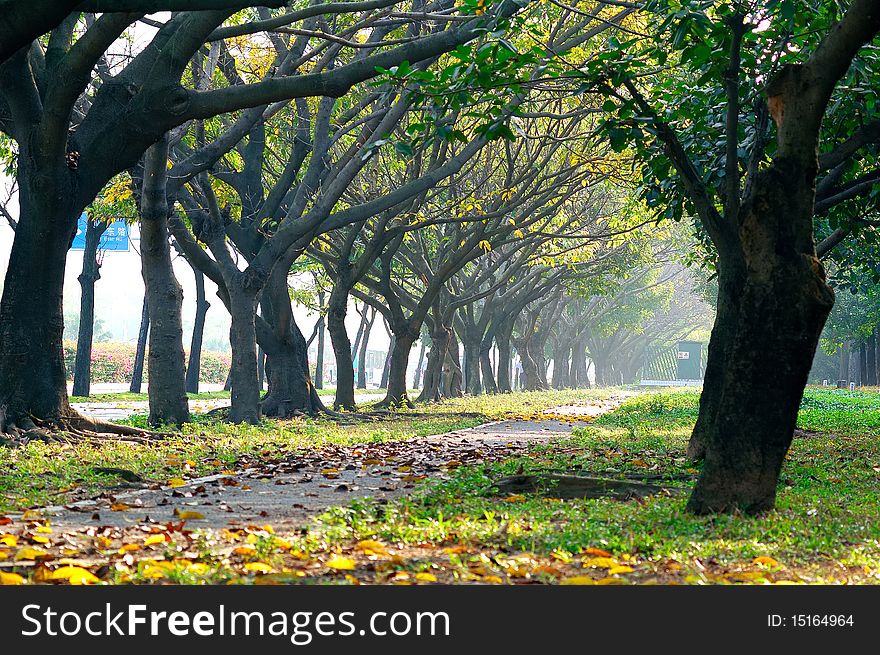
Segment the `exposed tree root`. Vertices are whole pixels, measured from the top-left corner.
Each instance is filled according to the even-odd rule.
[[[578,476],[549,473],[530,475],[516,475],[496,481],[493,486],[501,493],[516,494],[540,492],[549,497],[565,499],[582,498],[598,498],[609,497],[621,500],[625,500],[657,494],[679,494],[684,491],[675,487],[663,486],[627,480]]]
[[[168,433],[154,432],[130,426],[120,425],[75,413],[70,413],[56,419],[41,419],[34,417],[25,417],[15,422],[7,422],[3,427],[3,431],[0,435],[0,445],[13,446],[24,445],[32,441],[41,441],[47,443],[60,443],[64,444],[85,442],[102,443],[113,440],[141,443],[147,443],[167,437]]]

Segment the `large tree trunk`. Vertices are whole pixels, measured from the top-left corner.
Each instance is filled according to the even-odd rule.
[[[260,390],[257,360],[256,328],[255,324],[257,301],[253,294],[235,284],[227,283],[229,294],[231,320],[230,333],[230,342],[232,353],[230,372],[231,395],[230,418],[231,422],[256,424],[261,418],[260,404]],[[276,363],[273,361],[271,366],[267,366],[270,385]]]
[[[850,352],[851,346],[849,341],[845,341],[840,350],[839,365],[838,382],[847,386],[850,378]]]
[[[774,507],[777,480],[795,428],[798,410],[821,331],[835,299],[816,255],[812,237],[812,193],[804,193],[804,172],[784,161],[775,163],[755,179],[755,195],[741,207],[737,241],[721,243],[718,262],[719,282],[718,311],[710,342],[704,393],[711,402],[701,404],[698,424],[705,423],[701,436],[705,442],[705,464],[688,504],[688,510],[700,514],[727,511],[760,512]]]
[[[87,219],[82,271],[78,278],[81,288],[80,315],[74,371],[72,395],[86,398],[90,393],[91,367],[91,358],[94,328],[95,285],[100,276],[100,263],[98,259],[98,251],[101,237],[107,229],[107,222],[98,223]]]
[[[487,341],[485,338],[481,345],[479,355],[480,366],[483,388],[486,394],[498,394],[498,388],[496,383],[490,355],[492,342],[491,335]]]
[[[11,251],[0,306],[0,433],[32,428],[31,416],[52,421],[72,413],[68,400],[63,349],[63,314],[62,299],[66,254],[74,232],[78,208],[69,205],[64,196],[70,193],[55,176],[67,177],[68,171],[40,171],[39,175],[26,170],[27,153],[23,152],[19,158],[19,186],[20,216]]]
[[[432,342],[427,361],[424,376],[422,390],[417,400],[418,402],[439,401],[442,397],[442,383],[443,363],[445,362],[451,331],[448,326],[443,325],[441,320],[435,317],[431,335]]]
[[[480,345],[479,341],[473,341],[472,338],[464,342],[464,374],[465,390],[468,395],[476,396],[482,394],[482,387],[480,373]]]
[[[422,377],[426,348],[426,344],[424,339],[420,339],[420,349],[416,366],[413,378],[412,388],[417,389],[421,388],[422,382]]]
[[[512,368],[511,347],[511,337],[513,326],[513,321],[507,320],[500,323],[496,335],[496,343],[498,350],[498,382],[497,384],[499,393],[512,393],[512,388],[511,372]]]
[[[186,392],[195,394],[199,393],[202,343],[207,311],[211,306],[206,299],[204,274],[193,266],[196,288],[196,310],[188,363],[186,373]]]
[[[283,419],[298,414],[315,414],[326,410],[319,397],[313,383],[308,360],[308,346],[306,340],[294,319],[288,290],[287,277],[291,262],[283,261],[276,266],[263,292],[262,298],[263,316],[265,320],[258,334],[263,349],[266,353],[266,370],[268,381],[268,391],[262,402],[262,415]]]
[[[179,425],[189,421],[190,416],[185,381],[185,356],[183,347],[182,310],[183,292],[173,272],[167,223],[169,209],[166,197],[168,143],[167,136],[149,150],[145,158],[141,213],[141,252],[142,270],[150,314],[150,326],[148,363],[150,380],[148,386],[149,408],[149,422],[155,425]]]
[[[334,287],[328,302],[327,325],[335,358],[337,374],[334,408],[338,410],[342,409],[352,411],[356,409],[354,394],[354,367],[352,353],[352,345],[349,339],[345,325],[345,320],[347,313],[348,297],[347,293]]]
[[[395,335],[392,347],[386,395],[378,406],[397,407],[413,407],[412,403],[408,396],[406,376],[410,352],[415,341],[418,337],[418,330],[406,329]]]
[[[383,364],[383,368],[379,387],[381,388],[387,389],[390,373],[392,353],[393,353],[396,340],[393,334],[390,334],[389,350],[386,354],[385,360]]]
[[[130,393],[141,393],[147,341],[149,328],[149,318],[148,301],[145,292],[145,295],[142,306],[142,315],[139,330],[130,388]]]

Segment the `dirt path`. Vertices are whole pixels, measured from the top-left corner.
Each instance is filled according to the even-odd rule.
[[[176,487],[143,484],[123,485],[95,499],[39,510],[57,531],[76,531],[105,526],[118,528],[140,524],[176,522],[188,516],[188,527],[219,529],[232,526],[269,523],[274,526],[290,528],[302,525],[310,517],[334,505],[344,505],[356,498],[390,499],[413,491],[426,479],[444,479],[458,465],[504,460],[524,451],[533,443],[544,443],[571,434],[572,429],[616,408],[626,396],[620,394],[605,400],[553,408],[543,414],[562,418],[499,421],[440,435],[399,441],[351,446],[333,446],[268,464],[253,461],[234,473],[189,480],[184,485]]]

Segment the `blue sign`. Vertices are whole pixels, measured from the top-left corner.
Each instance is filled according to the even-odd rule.
[[[99,249],[103,251],[129,251],[129,227],[124,221],[120,220],[111,223],[100,238]],[[86,233],[87,223],[88,219],[86,213],[83,213],[78,220],[77,231],[72,243],[71,250],[85,250]]]

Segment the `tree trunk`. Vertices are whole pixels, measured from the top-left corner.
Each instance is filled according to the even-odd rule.
[[[463,372],[460,363],[460,354],[459,341],[455,333],[451,328],[445,358],[444,376],[442,384],[444,397],[453,398],[462,397]]]
[[[451,331],[447,326],[443,325],[440,319],[435,316],[433,329],[431,334],[432,340],[431,348],[429,352],[425,370],[422,390],[417,400],[419,402],[439,401],[442,397],[442,389],[443,367],[446,357]]]
[[[482,394],[482,387],[480,375],[480,345],[479,341],[474,342],[470,340],[464,343],[464,374],[465,390],[468,395],[476,396]]]
[[[572,386],[570,380],[570,365],[571,345],[567,341],[559,344],[554,350],[553,355],[553,372],[551,385],[555,389],[563,389]]]
[[[712,401],[701,404],[698,422],[705,421],[705,463],[687,507],[696,514],[738,511],[754,514],[774,507],[778,477],[796,425],[798,411],[820,334],[835,299],[816,256],[812,233],[813,192],[804,188],[804,180],[813,179],[795,163],[779,157],[769,169],[760,172],[754,181],[754,194],[740,209],[736,237],[720,241],[718,262],[719,284],[718,310],[711,338],[704,391]]]
[[[412,389],[417,389],[421,388],[422,380],[422,375],[425,355],[426,347],[425,339],[420,339],[420,349],[413,379]]]
[[[231,396],[230,418],[231,422],[255,424],[259,422],[261,416],[260,405],[260,390],[257,360],[256,329],[255,325],[257,301],[254,295],[236,285],[227,283],[229,294],[231,319],[230,338],[232,353],[230,372]],[[272,385],[272,376],[277,363],[273,360],[267,368],[270,389]]]
[[[840,352],[838,382],[847,386],[850,378],[850,352],[851,346],[849,341],[845,341],[842,346]]]
[[[512,393],[512,387],[511,372],[512,368],[511,347],[511,335],[513,327],[512,321],[509,320],[501,322],[496,334],[496,343],[498,350],[498,381],[497,385],[499,393]]]
[[[67,171],[49,171],[44,175],[33,174],[21,169],[18,175],[19,185],[20,217],[9,259],[0,308],[0,432],[10,433],[33,427],[31,416],[53,421],[72,413],[68,402],[63,347],[63,313],[62,298],[66,255],[77,222],[70,215],[78,209],[68,206],[58,194],[64,190],[48,179],[50,175],[66,175]],[[27,160],[25,152],[19,158],[19,166],[23,169]]]
[[[364,323],[364,328],[362,332],[358,356],[357,375],[357,388],[362,389],[366,389],[366,361],[369,337],[376,315],[376,310],[370,307],[365,307],[363,311],[368,312],[373,311]]]
[[[490,354],[492,341],[490,339],[487,344],[485,339],[481,346],[479,354],[480,368],[482,376],[482,382],[485,393],[490,394],[497,394],[498,390],[494,375]]]
[[[389,350],[384,361],[382,374],[380,384],[380,388],[387,389],[390,375],[391,361],[395,343],[396,343],[396,339],[393,334],[390,337]]]
[[[82,271],[78,278],[81,288],[80,317],[74,371],[72,395],[86,397],[90,395],[91,360],[94,326],[95,285],[100,276],[100,263],[98,259],[98,251],[101,237],[107,229],[107,222],[98,223],[87,219]]]
[[[318,324],[316,366],[314,381],[314,385],[316,389],[323,389],[323,383],[324,354],[325,342],[325,318],[323,314],[319,318]],[[324,293],[322,290],[319,294],[319,304],[323,309],[324,299]]]
[[[145,158],[141,213],[141,252],[142,270],[150,314],[150,324],[148,364],[150,376],[148,387],[150,424],[182,425],[190,419],[185,380],[185,360],[181,312],[183,295],[181,286],[174,276],[167,223],[169,209],[166,196],[168,144],[166,136],[149,150]]]
[[[260,344],[267,355],[266,370],[268,381],[268,391],[262,402],[262,415],[278,418],[285,418],[300,414],[312,415],[326,410],[313,384],[308,359],[308,345],[293,316],[286,276],[292,262],[284,260],[275,267],[262,293],[263,320],[259,334]]]
[[[132,374],[132,378],[130,388],[130,393],[141,393],[147,340],[149,328],[149,320],[148,301],[145,292],[145,295],[142,306],[142,314]]]
[[[201,355],[203,336],[206,319],[206,315],[210,305],[206,299],[204,277],[202,272],[193,267],[196,287],[196,310],[188,363],[186,373],[186,392],[195,394],[199,393],[199,388],[201,361]]]
[[[409,330],[402,330],[400,334],[395,334],[391,355],[386,395],[379,406],[396,407],[413,407],[412,403],[408,396],[406,381],[406,375],[410,351],[418,335],[418,329],[414,334]]]
[[[866,386],[875,386],[878,384],[877,373],[877,334],[875,330],[868,339],[866,357]]]
[[[336,392],[334,407],[337,411],[341,409],[352,411],[356,409],[354,394],[354,366],[352,354],[352,345],[349,339],[345,325],[345,320],[347,313],[348,295],[334,287],[328,302],[327,325],[335,358],[337,371]]]
[[[858,386],[867,386],[867,349],[866,344],[863,340],[859,345],[859,358],[858,356],[859,369],[857,379]]]

